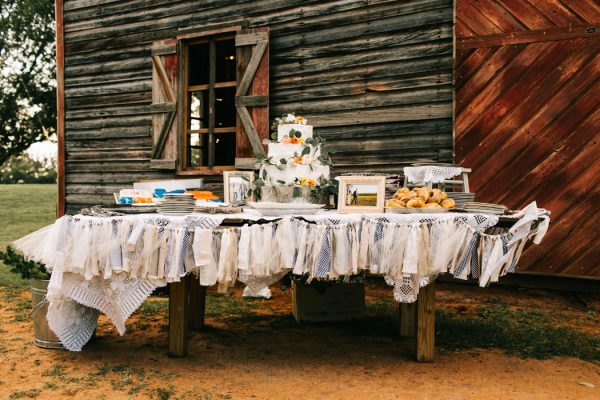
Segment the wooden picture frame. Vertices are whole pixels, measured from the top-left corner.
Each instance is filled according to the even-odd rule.
[[[341,176],[337,178],[339,182],[338,203],[338,212],[343,213],[383,213],[385,202],[385,188],[386,176]]]
[[[255,179],[254,171],[223,171],[224,187],[224,203],[230,203],[244,201],[254,201],[254,194],[248,194],[250,187]],[[248,187],[244,190],[244,183]]]

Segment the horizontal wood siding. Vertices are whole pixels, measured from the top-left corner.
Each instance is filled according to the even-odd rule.
[[[502,203],[512,208],[519,208],[534,200],[552,212],[552,223],[543,244],[526,249],[518,270],[600,278],[600,219],[597,210],[600,205],[600,147],[600,3],[595,0],[457,0],[456,119],[456,160],[465,166],[472,168],[471,185],[479,200]]]
[[[172,173],[150,169],[152,109],[151,104],[152,64],[150,56],[152,41],[176,38],[180,35],[232,25],[254,28],[268,26],[270,30],[270,118],[292,111],[306,116],[319,134],[338,150],[333,159],[336,173],[361,170],[399,172],[402,166],[416,159],[452,161],[452,135],[453,0],[341,0],[331,1],[269,0],[210,0],[196,1],[130,0],[126,1],[66,0],[64,4],[66,132],[66,200],[69,213],[89,204],[110,204],[112,191],[141,179],[172,178]],[[221,178],[213,175],[206,180],[217,184]]]

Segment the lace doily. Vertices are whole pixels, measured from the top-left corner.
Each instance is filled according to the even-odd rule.
[[[447,179],[450,179],[462,173],[462,167],[429,166],[417,166],[415,167],[404,167],[403,170],[405,176],[410,183],[425,183],[423,182],[440,183]]]

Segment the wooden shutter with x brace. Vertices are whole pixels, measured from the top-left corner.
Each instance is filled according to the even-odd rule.
[[[153,147],[151,163],[151,168],[158,169],[175,170],[177,166],[177,129],[175,116],[177,111],[177,98],[175,89],[178,85],[178,71],[177,40],[172,40],[154,42],[152,48],[152,63],[153,67],[152,86],[152,107],[155,112],[152,119],[153,133]]]
[[[255,164],[255,156],[265,156],[265,148],[262,142],[269,137],[269,48],[268,27],[238,31],[235,39],[237,51],[237,89],[235,99],[238,120],[236,134],[236,168],[241,169],[253,169]]]

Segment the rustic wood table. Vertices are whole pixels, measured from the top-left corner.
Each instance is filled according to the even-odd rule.
[[[200,286],[199,281],[192,276],[188,275],[179,282],[169,284],[169,357],[185,357],[187,350],[188,329],[201,330],[204,326],[206,291],[206,287]],[[435,347],[435,280],[428,285],[420,289],[416,303],[399,303],[399,336],[409,338],[415,338],[415,353],[417,362],[433,362]],[[501,217],[496,228],[507,229],[514,225],[516,219],[509,217]]]
[[[169,283],[169,345],[168,354],[172,357],[185,357],[187,352],[188,330],[201,330],[204,326],[206,293],[207,287],[200,285],[198,280],[192,275],[188,275],[179,282]],[[435,281],[420,289],[417,301],[413,303],[400,303],[399,308],[400,321],[399,326],[399,333],[401,337],[416,337],[415,344],[416,360],[420,362],[433,362],[435,345]]]

